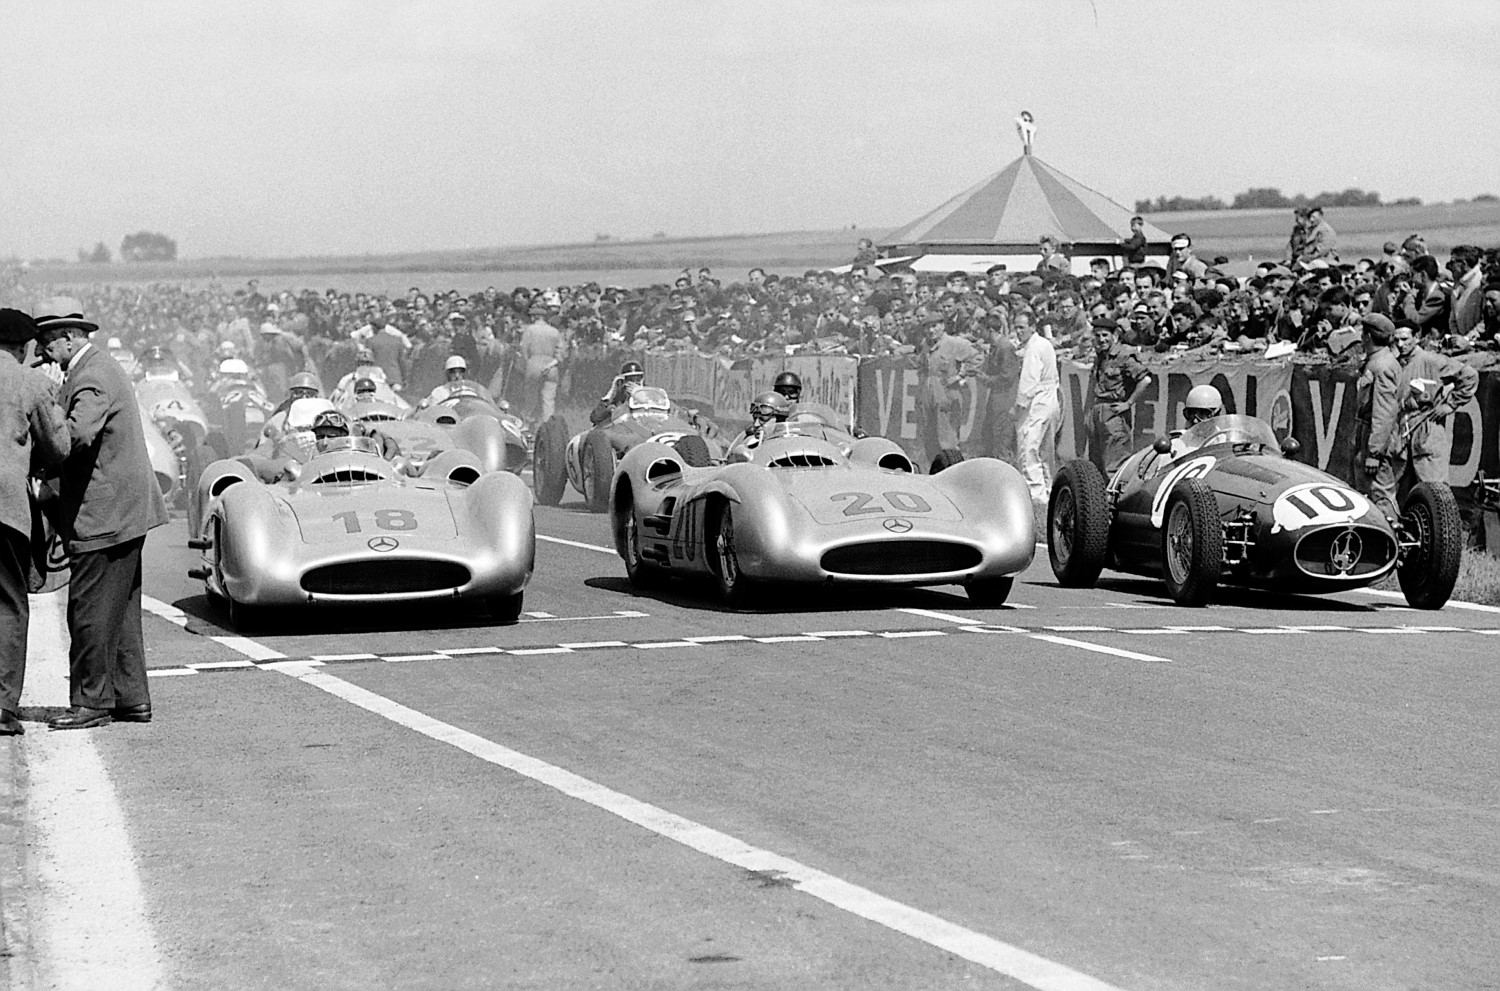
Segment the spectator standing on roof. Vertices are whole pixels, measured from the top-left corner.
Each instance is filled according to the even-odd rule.
[[[1325,218],[1322,205],[1309,206],[1306,222],[1306,230],[1298,259],[1305,265],[1319,259],[1327,260],[1330,264],[1337,262],[1337,234]]]
[[[1187,233],[1176,233],[1171,238],[1167,273],[1169,280],[1176,271],[1185,271],[1191,279],[1200,279],[1204,277],[1209,266],[1192,252],[1192,238]]]
[[[1039,238],[1039,250],[1040,258],[1036,271],[1041,272],[1049,270],[1064,273],[1070,272],[1070,263],[1067,255],[1063,253],[1058,239],[1051,235],[1045,234]]]
[[[1121,249],[1126,267],[1144,264],[1146,259],[1147,245],[1147,239],[1144,233],[1145,219],[1138,215],[1132,217],[1130,221],[1131,235],[1121,243]]]

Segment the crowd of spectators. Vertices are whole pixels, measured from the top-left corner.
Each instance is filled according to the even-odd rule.
[[[1386,246],[1381,258],[1338,259],[1333,231],[1315,207],[1299,214],[1283,263],[1264,262],[1247,278],[1225,274],[1225,259],[1200,260],[1187,234],[1174,236],[1168,262],[1112,268],[1106,259],[1093,259],[1087,275],[1075,276],[1055,244],[1048,245],[1037,271],[928,274],[883,270],[867,244],[845,273],[810,270],[794,277],[752,268],[743,280],[725,283],[707,268],[685,271],[672,283],[632,289],[595,283],[540,289],[429,292],[415,286],[399,297],[327,289],[264,293],[253,279],[243,287],[101,286],[80,291],[87,314],[128,349],[163,345],[192,373],[205,375],[227,354],[255,363],[273,392],[304,366],[330,384],[354,369],[366,350],[406,392],[421,395],[443,382],[445,360],[456,353],[499,394],[514,393],[522,328],[541,320],[562,331],[569,360],[620,350],[709,353],[725,359],[786,354],[889,355],[923,351],[929,316],[942,315],[950,333],[966,337],[992,355],[991,368],[1016,349],[1016,322],[1023,315],[1061,353],[1089,355],[1095,329],[1112,328],[1124,344],[1167,354],[1322,354],[1355,359],[1361,316],[1377,312],[1414,329],[1427,349],[1449,353],[1500,349],[1500,252],[1460,244],[1444,262],[1430,254],[1420,234]]]

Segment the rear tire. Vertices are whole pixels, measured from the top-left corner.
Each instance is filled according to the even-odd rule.
[[[1404,555],[1397,569],[1398,582],[1410,607],[1433,610],[1442,608],[1451,596],[1458,576],[1465,539],[1463,523],[1455,497],[1447,485],[1424,482],[1413,488],[1404,501],[1401,512],[1401,525],[1407,536],[1417,539],[1420,543]]]
[[[715,578],[722,601],[731,608],[742,609],[752,606],[758,597],[754,581],[746,577],[740,569],[734,522],[733,504],[723,500],[719,505],[711,532],[706,535],[706,553],[710,555],[709,564]]]
[[[981,608],[1000,608],[1005,604],[1013,588],[1014,577],[1007,576],[998,578],[982,579],[971,581],[966,587],[967,596],[974,607]]]
[[[544,505],[555,506],[559,504],[565,492],[567,484],[566,450],[569,439],[567,426],[560,416],[553,416],[544,423],[535,438],[533,456],[533,487],[537,501]]]
[[[613,449],[607,437],[601,435],[588,437],[583,455],[583,476],[585,501],[590,512],[601,513],[607,511],[610,488],[615,470],[615,457]]]
[[[965,460],[964,456],[959,450],[952,448],[943,448],[931,463],[929,474],[934,475]]]
[[[227,599],[230,625],[236,632],[242,634],[256,632],[268,627],[269,610],[262,606],[256,606],[238,602],[232,599]]]
[[[1207,482],[1195,478],[1179,483],[1169,500],[1162,532],[1162,573],[1170,595],[1179,606],[1200,607],[1210,600],[1218,584],[1223,564],[1223,525],[1219,517],[1217,499]]]
[[[508,625],[515,624],[519,620],[523,606],[524,592],[518,592],[511,595],[493,597],[487,601],[487,607],[491,618],[494,623],[502,625]]]
[[[1047,510],[1049,559],[1054,574],[1062,587],[1089,588],[1094,586],[1106,561],[1110,522],[1105,482],[1098,468],[1088,460],[1075,460],[1061,467],[1053,484]]]
[[[682,437],[675,442],[673,446],[679,457],[688,467],[706,467],[712,465],[712,456],[706,440],[702,436],[696,435],[688,435]]]

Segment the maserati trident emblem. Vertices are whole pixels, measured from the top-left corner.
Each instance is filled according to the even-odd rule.
[[[372,550],[378,552],[386,552],[394,550],[399,546],[399,542],[395,538],[386,536],[379,536],[369,540],[366,545]]]
[[[1352,528],[1342,532],[1336,536],[1330,546],[1329,557],[1333,568],[1341,575],[1348,575],[1360,560],[1362,549],[1362,540]]]
[[[905,533],[911,530],[913,525],[909,520],[902,518],[890,518],[883,521],[884,528],[893,533]]]

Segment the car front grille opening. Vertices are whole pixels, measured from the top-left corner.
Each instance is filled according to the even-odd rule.
[[[467,567],[453,562],[410,560],[385,560],[381,561],[346,562],[310,569],[301,579],[301,586],[307,593],[337,595],[396,595],[448,590],[462,587],[470,581],[471,575]]]
[[[845,545],[830,550],[822,556],[821,565],[825,571],[835,574],[864,575],[897,575],[936,574],[965,571],[978,565],[983,560],[980,550],[970,545],[946,541],[912,540],[887,540]]]
[[[1382,530],[1372,527],[1358,526],[1322,530],[1309,534],[1298,543],[1295,552],[1295,563],[1305,573],[1313,577],[1356,578],[1376,573],[1387,567],[1396,556],[1397,548],[1392,538]]]
[[[781,456],[770,461],[768,467],[773,468],[798,468],[821,467],[834,467],[839,463],[832,458],[818,453],[795,453]]]

